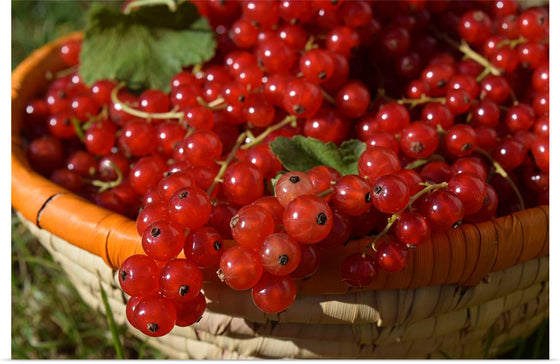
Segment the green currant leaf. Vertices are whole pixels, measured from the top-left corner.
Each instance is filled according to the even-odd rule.
[[[178,4],[177,10],[173,12],[163,5],[143,7],[126,15],[114,9],[97,6],[93,6],[90,11],[82,47],[79,73],[87,85],[101,79],[108,79],[125,82],[129,88],[138,90],[151,88],[169,91],[171,78],[184,67],[205,62],[213,57],[216,45],[213,33],[206,19],[200,18],[194,5],[188,2]]]
[[[314,138],[297,135],[292,138],[279,137],[270,143],[271,150],[276,155],[287,170],[305,172],[316,166],[324,165],[334,168],[343,175],[350,174],[358,174],[358,170],[357,165],[359,156],[366,150],[366,144],[358,140],[348,140],[342,143],[340,147],[331,142],[325,143]]]

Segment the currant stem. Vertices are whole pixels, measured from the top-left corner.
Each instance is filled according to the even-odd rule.
[[[257,137],[253,139],[249,142],[242,146],[241,145],[241,149],[245,150],[250,148],[258,144],[264,140],[268,135],[274,131],[279,129],[286,125],[290,124],[294,125],[297,119],[294,115],[288,115],[280,122],[269,127],[262,133]],[[247,133],[243,133],[244,136],[247,136]]]
[[[375,243],[380,239],[387,234],[392,226],[396,221],[400,214],[400,210],[398,213],[394,214],[390,217],[389,216],[387,224],[385,227],[381,232],[373,237],[373,242],[372,240],[371,246],[374,251],[376,251],[375,247]]]
[[[525,206],[523,198],[519,190],[509,175],[501,165],[487,152],[478,146],[475,151],[479,153],[489,160],[492,164],[496,172],[505,179],[512,188],[520,204],[520,209],[523,210],[525,209]]]
[[[329,188],[315,195],[318,196],[316,197],[322,198],[327,196],[335,190],[333,188]]]
[[[191,71],[191,73],[195,75],[202,70],[203,65],[202,63],[198,63],[194,65]]]
[[[224,98],[220,97],[208,103],[201,97],[199,95],[196,99],[199,104],[204,107],[208,109],[213,111],[215,110],[219,110],[224,108],[228,106],[227,105]]]
[[[476,81],[478,83],[480,83],[486,76],[490,74],[490,73],[489,69],[486,68],[477,76]]]
[[[207,195],[210,196],[217,184],[223,182],[223,176],[228,166],[234,158],[239,149],[248,149],[255,145],[259,144],[268,135],[272,132],[288,124],[294,123],[298,119],[294,116],[288,114],[281,122],[269,127],[257,137],[252,139],[249,143],[243,144],[248,136],[252,136],[252,132],[248,131],[243,132],[239,135],[235,144],[224,161],[220,163],[220,169],[207,191]]]
[[[484,57],[470,48],[470,46],[463,40],[459,46],[458,49],[463,53],[469,58],[472,59],[481,65],[493,75],[497,76],[501,75],[500,70],[495,67]]]
[[[223,177],[228,166],[234,158],[237,152],[245,140],[246,136],[245,131],[239,135],[237,140],[235,144],[232,148],[224,162],[221,165],[220,169],[214,179],[207,191],[207,195],[210,196],[218,183],[220,183],[223,179]]]
[[[527,42],[527,39],[522,36],[518,37],[520,38],[514,39],[507,39],[501,42],[497,45],[497,49],[498,49],[506,45],[509,45],[512,49],[516,47],[518,45],[523,44]]]
[[[172,111],[164,113],[148,113],[143,111],[137,110],[127,105],[119,100],[117,95],[119,91],[124,85],[124,83],[121,83],[111,91],[111,99],[114,104],[118,104],[124,112],[137,117],[147,119],[179,119],[183,118],[184,114],[183,112]]]
[[[117,179],[113,181],[109,181],[107,182],[98,180],[94,180],[90,183],[96,187],[100,187],[98,192],[103,192],[108,189],[116,187],[122,183],[123,177],[122,171],[120,169],[117,165],[110,161],[109,160],[109,165],[114,169],[117,175]]]
[[[170,11],[175,12],[177,9],[177,4],[181,1],[169,0],[134,0],[129,3],[126,6],[123,10],[124,14],[129,14],[131,10],[135,7],[149,6],[158,5],[166,5],[168,6]]]
[[[416,160],[410,163],[405,166],[406,169],[415,169],[433,161],[445,161],[444,157],[438,154],[432,154],[429,158]]]
[[[252,132],[251,130],[246,130],[247,136],[250,140],[254,140],[256,138]]]
[[[70,120],[73,126],[75,132],[81,142],[84,143],[85,141],[85,136],[83,131],[82,126],[77,118],[73,117],[69,119]]]
[[[442,103],[442,104],[446,102],[446,98],[445,97],[441,97],[437,98],[427,97],[426,95],[422,94],[421,98],[416,99],[412,99],[404,98],[396,101],[400,104],[406,104],[410,105],[411,109],[421,104],[432,102],[438,102]]]
[[[336,100],[322,88],[320,88],[323,98],[333,105],[336,105]]]
[[[475,51],[470,47],[466,41],[462,40],[460,44],[459,44],[448,36],[437,31],[433,29],[433,32],[436,36],[461,52],[468,58],[472,59],[484,67],[484,71],[477,77],[477,82],[484,77],[480,77],[485,73],[486,76],[489,72],[493,75],[497,76],[501,75],[501,71],[495,67],[484,57],[480,54]]]
[[[447,188],[447,182],[443,182],[438,184],[433,184],[424,182],[419,184],[426,187],[411,197],[406,207],[389,217],[387,224],[383,230],[378,234],[373,237],[373,240],[369,246],[376,252],[375,243],[380,239],[387,234],[392,226],[397,220],[400,215],[409,208],[410,208],[415,201],[423,195],[437,189],[442,189]],[[366,250],[368,247],[366,245]]]
[[[81,125],[81,129],[83,130],[87,130],[92,124],[101,119],[103,119],[107,118],[108,114],[108,110],[106,105],[104,105],[101,111],[98,115],[94,116],[91,118],[85,123]]]
[[[425,194],[434,190],[447,188],[448,184],[447,182],[442,182],[438,184],[433,184],[424,182],[419,184],[426,187],[411,197],[407,206],[407,207],[399,212],[399,213],[403,212],[406,208],[410,207],[418,198]]]
[[[397,102],[399,100],[387,95],[385,89],[383,88],[378,88],[377,90],[377,94],[374,100],[375,101],[379,99],[379,98],[383,98],[385,100],[393,102]]]
[[[315,44],[315,40],[314,36],[310,36],[306,43],[304,47],[304,51],[308,51],[314,49],[314,48],[318,48],[318,46],[319,45]]]
[[[191,135],[195,132],[195,129],[189,126],[188,125],[186,129],[187,131],[185,135],[185,138]]]
[[[218,98],[209,103],[208,104],[209,107],[213,108],[219,106],[223,104],[225,104],[225,99],[221,97],[218,97]]]
[[[447,134],[447,131],[440,125],[442,124],[438,124],[436,128],[436,130],[439,135],[443,135]]]
[[[513,105],[518,105],[519,103],[518,99],[517,98],[513,89],[511,87],[510,90],[510,95],[512,99],[513,103]]]
[[[52,71],[47,71],[45,75],[46,79],[49,81],[59,78],[71,75],[77,72],[79,68],[78,65],[77,65],[67,68],[55,73],[50,72]]]

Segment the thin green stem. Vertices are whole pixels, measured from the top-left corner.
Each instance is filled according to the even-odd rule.
[[[113,181],[106,181],[94,180],[90,183],[95,186],[100,188],[98,192],[102,192],[115,187],[121,184],[123,179],[123,175],[122,172],[118,166],[111,161],[109,161],[109,165],[114,169],[116,174],[117,174],[117,179]]]
[[[480,83],[486,76],[490,74],[490,70],[486,68],[477,76],[476,81],[478,83]]]
[[[513,89],[513,88],[510,87],[510,95],[512,99],[513,103],[513,105],[518,105],[519,103],[519,102]]]
[[[492,164],[496,172],[505,179],[512,188],[520,204],[520,209],[524,211],[525,207],[524,200],[519,190],[513,181],[503,167],[487,152],[478,146],[475,151],[482,155],[489,160]]]
[[[191,135],[196,131],[193,127],[188,126],[186,129],[187,131],[184,138],[186,138]]]
[[[71,75],[77,72],[79,68],[78,65],[77,65],[67,68],[55,73],[50,72],[52,71],[47,71],[45,75],[46,79],[50,81],[52,80]]]
[[[99,120],[104,119],[108,117],[108,109],[106,104],[102,108],[101,112],[97,115],[92,117],[85,123],[81,125],[82,130],[87,130],[94,123]]]
[[[426,95],[422,95],[421,97],[417,99],[413,99],[405,98],[397,100],[398,104],[406,104],[410,105],[411,109],[419,105],[432,102],[437,102],[442,103],[442,104],[446,102],[446,98],[445,97],[441,97],[437,98],[427,97]]]
[[[501,75],[501,71],[497,68],[492,65],[487,59],[480,54],[475,51],[470,47],[466,41],[462,40],[460,44],[459,44],[448,36],[432,28],[434,34],[440,39],[444,41],[464,54],[466,58],[472,59],[484,67],[484,70],[481,75],[477,78],[477,83],[478,80],[483,78],[482,75],[483,74],[487,75],[489,73],[493,75],[497,76]]]
[[[486,69],[488,69],[491,74],[497,76],[501,75],[500,70],[492,65],[487,59],[475,51],[463,40],[458,48],[465,56],[473,60],[481,65]]]
[[[438,184],[425,183],[421,183],[419,184],[426,187],[411,197],[407,206],[407,208],[411,206],[415,201],[423,195],[434,190],[447,188],[448,184],[447,182],[442,182]],[[404,211],[406,208],[400,211],[400,212]]]
[[[318,48],[318,46],[319,45],[315,44],[315,38],[314,36],[310,36],[306,43],[304,47],[304,51],[308,51],[315,48]]]
[[[520,38],[514,39],[507,39],[499,43],[496,48],[498,49],[506,45],[509,45],[512,49],[518,46],[519,45],[527,42],[527,39],[522,36],[518,37]]]
[[[202,63],[198,63],[194,65],[191,71],[191,73],[195,75],[202,70],[203,65]]]
[[[269,127],[262,133],[257,137],[253,139],[249,142],[242,146],[241,149],[245,150],[250,148],[258,144],[264,140],[270,133],[283,127],[286,125],[290,124],[294,127],[297,119],[294,115],[288,115],[280,122]]]
[[[73,126],[75,132],[79,139],[82,143],[85,143],[85,136],[83,131],[82,126],[77,118],[73,117],[71,117],[70,120]]]
[[[393,102],[397,102],[399,100],[387,95],[385,89],[383,88],[378,88],[377,90],[377,94],[374,100],[375,101],[381,98],[385,100]]]
[[[320,88],[323,98],[333,105],[336,105],[336,100],[322,88]]]
[[[443,135],[447,134],[447,131],[440,125],[442,124],[437,124],[436,130],[438,134],[439,135]]]
[[[318,196],[316,197],[322,198],[327,196],[335,190],[333,188],[329,188],[315,195]]]
[[[366,251],[370,246],[375,252],[375,246],[376,242],[387,234],[392,226],[398,219],[401,214],[405,211],[410,208],[415,201],[423,195],[437,189],[447,188],[447,182],[443,182],[438,184],[420,183],[420,185],[425,186],[423,189],[411,197],[406,207],[389,217],[387,224],[383,230],[377,235],[373,236],[372,241],[370,245],[366,246]]]
[[[149,119],[179,119],[183,118],[184,114],[183,112],[172,111],[164,113],[148,113],[143,111],[137,110],[129,106],[122,102],[118,98],[118,93],[120,89],[124,86],[124,82],[120,84],[111,91],[111,99],[113,103],[119,106],[121,110],[129,114],[140,118]]]
[[[424,165],[433,161],[445,161],[444,157],[438,154],[432,154],[429,158],[416,160],[410,163],[405,166],[406,169],[414,169]]]
[[[220,169],[214,179],[207,191],[207,195],[210,196],[218,183],[220,183],[223,179],[223,177],[227,168],[234,158],[237,152],[245,140],[246,136],[246,132],[242,132],[239,136],[235,144],[229,153],[225,161],[221,165]]]
[[[227,105],[224,98],[220,97],[208,103],[202,97],[198,96],[196,99],[199,104],[204,107],[208,109],[213,111],[215,110],[219,110],[223,109],[227,107]]]
[[[239,149],[248,149],[255,145],[256,145],[263,141],[266,137],[268,135],[274,131],[288,124],[295,123],[297,119],[295,116],[288,115],[280,122],[267,128],[265,131],[255,138],[250,131],[246,131],[240,134],[235,144],[224,161],[220,163],[220,168],[211,185],[207,191],[207,195],[211,195],[217,184],[223,182],[223,177],[228,166],[235,157],[236,154]],[[252,141],[243,144],[249,136]]]
[[[375,235],[371,244],[372,249],[375,251],[375,243],[380,239],[387,234],[392,226],[397,220],[400,215],[400,210],[398,213],[394,214],[388,218],[388,221],[385,227],[379,234]]]

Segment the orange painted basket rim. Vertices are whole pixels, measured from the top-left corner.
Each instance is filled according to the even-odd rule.
[[[342,282],[338,270],[330,267],[339,267],[343,259],[350,254],[360,252],[368,243],[368,239],[358,239],[342,247],[338,247],[323,256],[321,267],[315,275],[307,279],[297,281],[298,291],[303,294],[338,294],[356,291],[414,288],[431,285],[450,284],[469,286],[475,285],[491,272],[502,270],[535,258],[548,255],[549,244],[548,229],[548,206],[539,206],[479,224],[465,224],[453,230],[432,234],[432,241],[409,250],[407,267],[399,273],[379,272],[371,285],[360,289],[350,288]],[[12,173],[11,186],[13,207],[26,218],[42,228],[82,249],[101,257],[111,268],[116,269],[131,255],[143,253],[135,222],[130,219],[97,206],[57,185],[32,170],[26,159],[24,142],[20,136],[22,117],[26,104],[34,97],[39,96],[48,83],[46,72],[55,72],[65,68],[58,54],[61,43],[71,39],[81,39],[83,33],[77,32],[60,38],[38,49],[20,64],[12,73]],[[217,281],[214,269],[204,273],[207,280]],[[231,246],[234,242],[225,242]]]

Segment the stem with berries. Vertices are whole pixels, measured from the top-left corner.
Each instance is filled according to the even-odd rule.
[[[434,102],[438,102],[443,104],[447,101],[445,97],[442,97],[434,98],[423,95],[419,98],[417,99],[413,99],[403,98],[396,101],[400,104],[406,104],[410,105],[410,108],[413,108],[421,104],[429,103]]]
[[[377,235],[373,236],[372,241],[370,245],[366,246],[366,251],[370,246],[376,252],[375,243],[387,234],[392,226],[398,219],[401,214],[405,211],[410,208],[415,201],[423,195],[438,189],[443,189],[447,188],[447,182],[443,182],[438,184],[433,184],[425,182],[419,184],[426,187],[411,197],[406,207],[389,217],[387,224],[383,230]]]
[[[478,147],[474,150],[489,160],[497,173],[504,178],[507,182],[512,188],[520,204],[520,209],[523,210],[525,209],[525,206],[523,198],[519,190],[509,175],[505,170],[491,155],[481,148]]]
[[[137,110],[129,106],[122,102],[118,98],[118,93],[121,88],[125,86],[123,82],[116,87],[112,90],[111,95],[111,100],[114,104],[118,105],[123,111],[131,115],[149,120],[152,119],[182,119],[185,114],[182,112],[172,111],[164,113],[148,113],[143,111]]]
[[[438,154],[432,154],[431,156],[425,159],[418,159],[408,164],[403,168],[408,169],[415,169],[419,167],[434,161],[439,161],[444,162],[445,158],[442,156]]]
[[[212,101],[208,103],[201,97],[199,95],[196,99],[199,104],[205,107],[210,110],[214,111],[215,110],[219,110],[223,109],[227,107],[227,104],[225,103],[225,99],[221,97],[219,97]]]
[[[501,71],[490,63],[485,57],[475,51],[470,47],[466,41],[462,40],[460,44],[456,42],[448,36],[439,32],[434,31],[435,35],[440,39],[444,41],[464,54],[465,57],[473,60],[479,64],[484,67],[484,69],[481,74],[477,77],[476,81],[479,82],[486,76],[490,74],[497,76],[501,76]]]
[[[79,140],[83,143],[85,142],[85,136],[83,131],[82,126],[77,118],[73,117],[70,119],[75,132]]]
[[[522,36],[518,37],[520,38],[514,39],[507,39],[501,42],[497,45],[497,49],[507,45],[511,47],[512,49],[516,47],[521,44],[527,43],[527,39]]]
[[[287,115],[283,120],[276,124],[269,127],[262,133],[258,137],[250,138],[252,139],[240,148],[245,150],[250,148],[258,144],[264,140],[268,135],[277,130],[287,125],[291,125],[295,128],[297,119],[294,115]],[[252,134],[248,134],[247,136],[252,136]]]
[[[99,192],[103,192],[107,190],[118,186],[122,183],[123,177],[123,175],[120,169],[117,165],[110,161],[108,163],[114,170],[117,175],[117,179],[113,181],[106,181],[94,180],[90,183],[98,188],[99,186]]]
[[[221,182],[227,168],[234,158],[239,149],[248,149],[260,143],[272,132],[279,129],[288,124],[295,124],[297,119],[295,116],[289,115],[277,124],[270,126],[262,133],[258,137],[254,137],[250,131],[245,131],[239,135],[235,144],[224,161],[222,163],[219,171],[211,185],[207,190],[207,194],[210,196],[217,184]],[[247,138],[251,138],[251,140],[247,142]]]
[[[207,195],[210,196],[218,183],[221,182],[226,170],[228,166],[234,159],[237,152],[243,143],[246,137],[246,133],[244,132],[239,135],[235,144],[232,148],[224,162],[221,165],[220,169],[217,174],[207,191]]]

